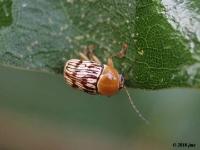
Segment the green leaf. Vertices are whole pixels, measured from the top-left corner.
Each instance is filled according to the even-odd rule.
[[[0,63],[4,65],[17,67],[27,69],[61,73],[63,69],[64,62],[71,58],[79,58],[78,53],[91,44],[96,46],[95,53],[100,59],[105,64],[108,57],[119,51],[124,42],[129,45],[126,57],[121,59],[114,57],[114,63],[117,69],[125,74],[126,80],[126,85],[137,88],[156,89],[174,87],[191,87],[200,88],[200,3],[196,0],[189,1],[185,0],[178,1],[174,0],[108,0],[45,0],[19,0],[15,1],[7,0],[0,0]]]

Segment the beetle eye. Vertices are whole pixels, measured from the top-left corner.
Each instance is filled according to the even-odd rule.
[[[124,79],[123,75],[120,75],[120,82],[119,89],[120,89],[124,87]]]

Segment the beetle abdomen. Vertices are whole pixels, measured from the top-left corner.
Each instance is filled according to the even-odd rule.
[[[98,81],[103,69],[103,65],[90,61],[84,61],[76,59],[72,59],[68,61],[67,61],[64,68],[64,77],[66,82],[73,87],[77,88],[91,94],[96,94],[98,93],[97,86]]]

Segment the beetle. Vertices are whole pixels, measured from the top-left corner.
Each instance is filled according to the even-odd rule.
[[[71,59],[66,62],[64,66],[64,81],[72,87],[77,88],[81,90],[90,94],[97,94],[107,96],[111,96],[115,94],[119,91],[124,88],[127,94],[132,107],[136,112],[141,119],[148,123],[148,120],[143,117],[143,116],[137,108],[132,99],[127,89],[124,85],[124,79],[123,75],[118,73],[113,64],[112,58],[108,58],[108,60],[107,64],[102,64],[98,62],[100,61],[90,61],[88,58],[87,60]],[[115,55],[121,58],[124,57],[124,53],[125,53],[128,47],[127,44],[124,44],[121,51]],[[84,59],[88,57],[84,56]],[[84,54],[81,53],[81,55],[85,55]]]
[[[123,88],[124,84],[124,77],[120,74],[118,72],[112,65],[110,59],[108,64],[99,64],[93,61],[84,61],[77,59],[71,59],[66,62],[64,70],[64,77],[66,82],[71,86],[79,89],[90,94],[98,94],[108,96],[112,96],[122,88]]]

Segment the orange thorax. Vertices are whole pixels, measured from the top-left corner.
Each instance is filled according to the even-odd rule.
[[[100,76],[99,80],[97,84],[98,92],[101,95],[112,96],[114,94],[118,91],[119,91],[119,84],[120,80],[119,75],[116,69],[115,70],[112,66],[104,65],[104,68],[102,74]]]

